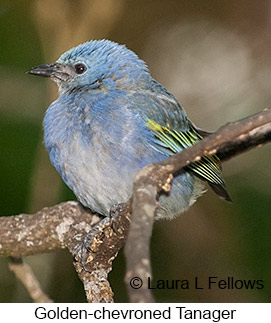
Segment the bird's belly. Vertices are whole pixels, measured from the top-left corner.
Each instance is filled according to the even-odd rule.
[[[78,149],[77,145],[70,145],[69,149],[71,153],[61,156],[62,149],[60,149],[60,157],[62,173],[62,177],[65,183],[69,186],[76,196],[79,201],[85,206],[98,213],[107,216],[109,213],[111,206],[115,204],[127,202],[132,193],[132,189],[133,177],[137,170],[136,165],[119,165],[110,154],[106,154],[105,151],[99,153],[97,147],[89,147],[89,149]]]
[[[144,159],[144,163],[139,159],[127,158],[127,151],[120,151],[118,147],[111,147],[111,149],[106,149],[101,145],[91,144],[87,147],[84,147],[75,140],[65,147],[58,146],[54,154],[58,158],[50,158],[53,164],[59,172],[65,182],[71,189],[82,204],[93,211],[106,216],[108,215],[113,204],[126,203],[132,194],[132,188],[134,175],[145,165],[162,159],[156,155],[156,152]],[[182,171],[174,178],[171,191],[167,194],[162,193],[159,198],[159,205],[156,214],[156,218],[173,218],[187,209],[196,199],[201,193],[204,187],[204,184],[186,171]]]

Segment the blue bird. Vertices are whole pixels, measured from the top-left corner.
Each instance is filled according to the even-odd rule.
[[[108,216],[113,205],[127,202],[131,196],[134,176],[139,170],[150,163],[162,161],[171,155],[177,153],[201,140],[207,133],[197,128],[188,118],[184,110],[173,95],[169,92],[151,76],[147,66],[135,53],[124,46],[108,40],[94,40],[82,44],[64,53],[55,63],[38,66],[31,69],[30,74],[49,77],[57,83],[60,97],[49,106],[43,122],[45,146],[49,153],[51,162],[63,179],[83,205],[104,216]],[[176,173],[169,193],[160,193],[156,217],[171,219],[189,208],[204,191],[206,181],[217,194],[230,201],[221,172],[219,160],[216,156],[205,156],[201,161],[193,163]]]

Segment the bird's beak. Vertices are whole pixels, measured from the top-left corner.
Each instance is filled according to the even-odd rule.
[[[37,66],[30,69],[27,73],[44,77],[49,77],[53,79],[55,81],[67,81],[69,78],[71,74],[71,67],[67,65],[59,63],[52,63],[50,64],[46,64]]]

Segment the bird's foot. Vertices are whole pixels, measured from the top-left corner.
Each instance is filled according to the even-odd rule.
[[[74,249],[73,254],[74,260],[81,262],[82,266],[85,271],[91,272],[91,265],[101,244],[103,244],[106,236],[111,236],[110,231],[117,235],[119,234],[118,227],[117,219],[125,204],[121,203],[122,204],[117,204],[112,206],[110,210],[109,216],[104,218],[94,226],[90,232],[86,235],[81,243]]]
[[[82,242],[74,249],[73,253],[73,257],[75,261],[77,261],[81,262],[82,266],[83,267],[85,271],[91,271],[88,267],[94,257],[93,256],[96,252],[100,244],[102,243],[103,233],[104,228],[109,226],[110,224],[110,219],[109,217],[105,217],[93,227],[91,231],[84,237]]]
[[[121,203],[119,204],[114,204],[110,209],[109,217],[110,225],[112,229],[116,234],[118,233],[116,220],[117,220],[118,217],[120,212],[122,211],[126,204],[125,203]]]

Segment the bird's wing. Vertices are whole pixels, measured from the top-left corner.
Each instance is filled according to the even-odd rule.
[[[201,140],[203,137],[194,125],[187,119],[189,126],[186,131],[178,131],[174,129],[168,124],[166,126],[162,126],[150,119],[146,122],[146,126],[154,133],[155,139],[155,143],[156,147],[160,147],[161,151],[165,152],[166,149],[169,155],[180,152],[180,151],[193,145],[197,142]],[[232,201],[226,189],[225,183],[222,177],[219,159],[216,155],[204,155],[200,161],[194,162],[188,165],[186,169],[190,171],[195,175],[204,180],[208,182],[208,183],[215,192],[217,194],[221,197],[229,201]],[[207,132],[204,132],[204,136],[208,134]]]

